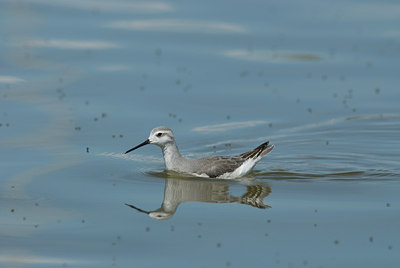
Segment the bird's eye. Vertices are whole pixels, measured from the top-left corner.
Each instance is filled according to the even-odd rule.
[[[162,135],[162,133],[160,132],[156,134],[157,137],[161,137]]]

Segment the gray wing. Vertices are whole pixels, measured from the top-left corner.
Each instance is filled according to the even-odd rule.
[[[202,161],[203,163],[201,166],[195,173],[200,174],[205,174],[209,176],[210,178],[214,178],[224,174],[228,172],[232,172],[242,164],[245,160],[239,157],[229,157],[217,156],[213,156],[211,157],[206,157],[201,159],[201,163]]]

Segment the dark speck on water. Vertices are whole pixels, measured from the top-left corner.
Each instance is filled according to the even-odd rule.
[[[155,51],[155,53],[157,57],[161,57],[162,55],[162,49],[161,48],[157,48]]]

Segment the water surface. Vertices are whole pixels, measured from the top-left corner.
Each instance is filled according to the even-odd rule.
[[[399,267],[400,209],[400,144],[398,136],[400,129],[399,87],[400,5],[392,1],[285,1],[208,2],[186,1],[93,1],[5,0],[0,3],[0,145],[0,266],[9,267],[235,267],[254,266],[285,267]],[[240,154],[268,140],[276,147],[247,177],[236,180],[208,180],[164,171],[160,149],[149,145],[125,156],[123,152],[146,139],[151,129],[163,124],[173,129],[182,154],[192,157]]]

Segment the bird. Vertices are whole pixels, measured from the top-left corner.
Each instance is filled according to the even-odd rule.
[[[266,155],[274,149],[274,145],[270,145],[268,141],[262,144],[250,151],[234,156],[209,156],[195,159],[182,156],[179,151],[172,130],[167,127],[161,126],[153,129],[150,134],[148,139],[136,146],[126,151],[125,154],[126,154],[148,144],[153,144],[158,146],[162,149],[166,170],[171,170],[176,172],[190,174],[196,176],[208,178],[229,179],[242,177],[249,173],[257,163]]]
[[[234,195],[230,189],[233,184],[225,182],[221,180],[197,180],[185,179],[174,177],[170,177],[167,175],[164,188],[164,198],[160,208],[148,211],[127,203],[125,205],[135,210],[146,214],[151,218],[157,220],[165,220],[171,218],[176,212],[181,203],[190,202],[225,203],[234,203],[252,206],[261,209],[267,209],[272,207],[262,202],[271,192],[271,187],[261,182],[256,182],[246,183],[246,192],[240,196]]]

